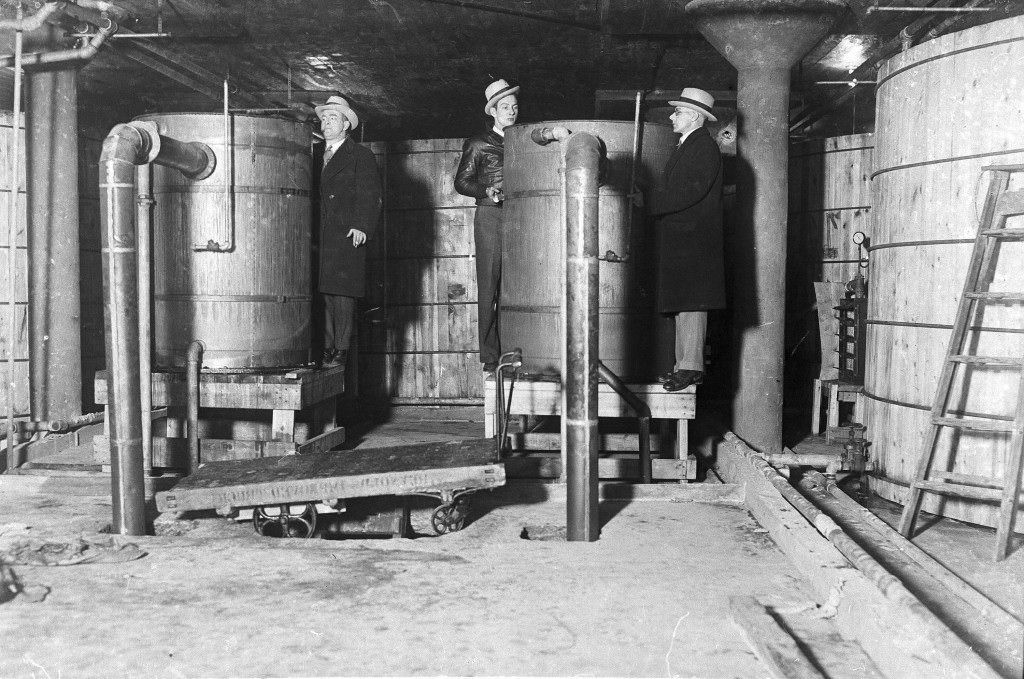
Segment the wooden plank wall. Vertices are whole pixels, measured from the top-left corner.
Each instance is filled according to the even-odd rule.
[[[0,291],[0,379],[0,415],[6,417],[9,385],[7,361],[13,349],[15,361],[15,413],[20,416],[28,415],[30,409],[28,384],[29,366],[29,352],[27,328],[28,297],[27,292],[27,244],[26,237],[25,150],[24,120],[22,120],[19,144],[20,187],[18,201],[18,216],[13,253],[9,237],[9,219],[11,179],[12,143],[11,132],[13,117],[9,111],[0,111]],[[15,333],[12,340],[9,325],[10,313],[7,290],[8,272],[13,265],[15,273]]]
[[[360,322],[360,391],[363,396],[421,403],[482,399],[483,389],[478,355],[475,265],[473,229],[474,201],[455,192],[453,183],[462,148],[463,139],[435,139],[371,144],[385,181],[385,223],[382,235],[369,245],[368,292]]]

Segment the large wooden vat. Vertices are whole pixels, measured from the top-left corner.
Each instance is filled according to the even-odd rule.
[[[14,382],[14,407],[16,416],[29,416],[29,355],[27,314],[28,308],[27,279],[26,203],[25,184],[25,140],[23,124],[19,133],[19,179],[18,214],[13,252],[9,240],[9,215],[11,192],[11,160],[12,142],[11,131],[13,117],[10,111],[0,111],[0,226],[0,290],[0,351],[0,405],[2,416],[6,418],[9,383],[7,374],[10,351],[14,352],[15,365]],[[8,303],[8,273],[13,265],[15,275],[15,336],[10,338],[10,309]]]
[[[816,309],[814,282],[848,283],[859,270],[866,276],[867,269],[859,269],[860,253],[852,235],[859,230],[870,237],[871,184],[870,179],[874,141],[872,134],[857,134],[797,142],[791,145],[789,161],[789,206],[787,274],[787,375],[800,393],[806,392],[814,376],[832,380],[838,377],[836,361],[831,359],[836,349],[835,329],[819,331],[820,311]],[[813,369],[821,360],[821,371]]]
[[[454,177],[461,155],[463,139],[426,139],[371,144],[384,178],[385,223],[381,236],[369,244],[366,313],[362,315],[360,329],[360,392],[367,396],[387,397],[398,402],[426,403],[475,401],[483,398],[477,335],[475,252],[473,229],[474,201],[454,191]]]
[[[931,420],[929,412],[964,280],[988,181],[980,169],[991,164],[1024,163],[1024,17],[1016,17],[964,30],[912,48],[888,61],[880,70],[874,163],[873,250],[871,254],[866,389],[866,420],[876,472],[870,487],[882,497],[903,502]],[[1011,416],[1017,399],[1018,371],[969,366],[958,370],[951,402],[960,413]],[[1009,435],[955,431],[945,428],[937,453],[952,456],[951,470],[1001,479]],[[982,311],[974,354],[1024,357],[1024,313],[1019,305],[987,304]],[[998,505],[926,494],[923,509],[959,519],[993,526]],[[1002,245],[991,290],[1024,291],[1024,247],[1018,243]],[[1024,226],[1018,218],[1010,226]]]
[[[217,114],[156,114],[139,118],[158,123],[162,133],[184,141],[199,141],[208,144],[218,156],[218,167],[208,179],[192,181],[175,170],[157,166],[153,169],[154,217],[154,336],[156,364],[163,367],[184,365],[188,344],[195,339],[203,340],[205,368],[240,370],[285,367],[306,363],[310,356],[311,281],[310,265],[311,219],[310,188],[311,168],[309,127],[293,121],[237,115],[232,116],[232,163],[223,163],[223,117]],[[225,171],[232,170],[233,225],[223,207]],[[209,242],[226,243],[233,237],[233,247],[225,251],[203,250]]]
[[[519,125],[506,129],[504,177],[505,203],[501,312],[502,348],[522,347],[526,372],[558,374],[562,350],[560,337],[564,250],[560,164],[562,150],[558,142],[540,147],[529,136],[536,127],[563,126],[572,131],[592,133],[603,141],[608,156],[599,191],[599,253],[629,256],[625,262],[601,261],[599,265],[600,288],[599,357],[610,369],[626,379],[649,380],[672,366],[671,322],[655,313],[656,263],[651,227],[639,218],[630,226],[629,180],[631,175],[634,126],[629,122],[571,120]],[[638,176],[649,184],[659,177],[678,138],[668,126],[645,123]]]

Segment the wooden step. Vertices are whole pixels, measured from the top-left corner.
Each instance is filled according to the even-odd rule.
[[[989,421],[974,419],[968,419],[944,417],[936,417],[932,419],[932,423],[936,425],[952,427],[976,431],[997,432],[1011,432],[1013,429],[1013,423],[1004,421]]]
[[[914,481],[913,486],[921,490],[970,499],[996,501],[1000,501],[1002,497],[1002,490],[950,483],[939,481]]]
[[[1002,481],[992,478],[973,475],[951,472],[940,472],[933,475],[936,479],[951,483],[978,487],[998,489],[1002,489]]]
[[[982,230],[981,235],[989,237],[993,237],[1008,240],[1024,240],[1024,228],[1002,228],[998,229]]]
[[[958,363],[1004,367],[1020,367],[1024,366],[1024,359],[1008,357],[984,356],[960,355],[950,355],[947,360]]]
[[[1014,292],[971,292],[965,294],[969,299],[973,299],[991,301],[1024,301],[1024,293]]]

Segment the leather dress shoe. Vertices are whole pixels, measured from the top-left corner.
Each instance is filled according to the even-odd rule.
[[[701,371],[687,370],[675,370],[663,384],[664,389],[671,392],[683,390],[692,385],[701,384],[703,380],[703,374]]]

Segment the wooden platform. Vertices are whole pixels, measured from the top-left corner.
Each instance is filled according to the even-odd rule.
[[[201,373],[200,378],[200,407],[239,410],[271,410],[270,430],[261,436],[252,430],[245,438],[203,438],[200,442],[200,459],[207,462],[268,457],[326,451],[345,442],[345,429],[337,426],[336,399],[345,389],[346,377],[344,365],[325,369],[305,368],[272,373]],[[154,408],[172,408],[178,416],[154,423],[153,467],[187,467],[187,442],[182,417],[187,401],[187,380],[185,372],[153,372],[152,377],[152,403]],[[107,407],[107,371],[97,371],[94,382],[97,402]],[[109,461],[109,439],[105,436],[97,436],[94,442],[96,459],[100,462]],[[311,410],[313,422],[297,437],[296,414],[307,409]],[[166,436],[158,435],[162,429]]]
[[[695,416],[696,386],[677,392],[668,392],[659,384],[633,383],[626,386],[650,407],[652,419],[665,420],[674,425],[676,443],[668,460],[653,459],[656,478],[685,480],[696,478],[696,459],[688,453],[688,421]],[[519,376],[514,385],[511,402],[506,406],[510,415],[557,416],[561,414],[561,382],[556,376]],[[636,414],[622,398],[603,382],[598,387],[598,413],[600,418],[636,418]],[[514,450],[548,450],[560,448],[560,441],[557,434],[525,434],[510,432]],[[495,437],[497,424],[496,378],[489,374],[484,381],[484,401],[485,435]],[[602,451],[619,452],[638,449],[637,435],[601,435]],[[619,461],[603,463],[601,474],[603,478],[622,478],[632,474],[637,467],[628,461]],[[554,469],[560,473],[562,466],[553,467],[551,461],[540,461],[537,465],[543,478],[549,476]],[[662,448],[658,434],[651,434],[652,452]],[[516,471],[532,469],[531,463],[517,462]],[[509,381],[506,377],[505,390],[507,395]],[[652,421],[652,430],[657,429]]]
[[[205,464],[170,490],[156,494],[157,508],[162,512],[212,509],[223,510],[252,506],[387,495],[401,495],[480,488],[492,488],[505,484],[505,473],[492,438],[473,440],[366,449]]]

